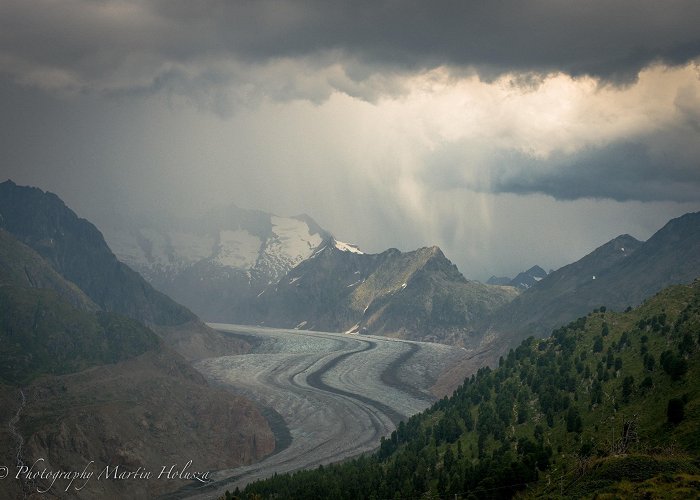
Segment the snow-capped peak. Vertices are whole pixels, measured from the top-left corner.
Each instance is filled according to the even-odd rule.
[[[257,211],[250,211],[236,208],[220,215],[215,211],[195,223],[184,221],[160,227],[144,225],[131,228],[116,228],[112,231],[106,231],[106,239],[118,258],[140,272],[150,281],[161,283],[176,283],[175,278],[182,273],[198,273],[204,282],[216,277],[223,279],[247,277],[250,284],[251,276],[255,276],[256,286],[276,282],[290,270],[322,247],[329,235],[307,216],[281,217]],[[168,286],[161,286],[165,292],[176,295]]]
[[[358,254],[362,255],[363,253],[357,246],[339,241],[338,240],[334,240],[334,245],[336,249],[346,252],[349,252]]]

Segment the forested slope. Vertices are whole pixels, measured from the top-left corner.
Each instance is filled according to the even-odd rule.
[[[275,498],[407,498],[414,497],[509,498],[513,495],[582,498],[602,493],[625,496],[658,495],[682,498],[695,493],[700,483],[700,338],[700,281],[667,288],[634,310],[616,314],[601,308],[555,331],[547,340],[528,339],[502,359],[496,369],[483,368],[445,399],[403,424],[383,443],[377,453],[347,463],[275,477],[227,496]]]

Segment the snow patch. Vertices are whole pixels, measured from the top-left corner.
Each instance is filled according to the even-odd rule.
[[[357,334],[359,330],[359,323],[356,324],[348,330],[343,333],[347,334]]]
[[[257,237],[243,230],[221,230],[219,234],[220,241],[219,248],[214,260],[221,265],[238,269],[251,269],[255,264],[258,257],[261,244],[261,240]]]
[[[346,252],[348,252],[363,255],[361,254],[365,254],[355,245],[350,244],[335,240],[334,239],[334,244],[336,249]]]
[[[309,234],[309,228],[305,222],[296,219],[271,216],[272,230],[276,237],[266,250],[271,253],[275,253],[286,256],[289,260],[292,267],[310,256],[315,249],[321,244],[323,240],[319,234]]]
[[[322,244],[323,240],[319,234],[311,234],[309,228],[305,222],[297,219],[271,216],[272,232],[266,242],[256,267],[264,272],[274,281],[281,279],[291,269],[307,258],[313,257],[318,248]]]

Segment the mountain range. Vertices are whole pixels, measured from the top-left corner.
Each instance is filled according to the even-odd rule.
[[[222,322],[237,322],[242,304],[255,297],[269,284],[278,282],[295,266],[311,256],[330,236],[308,216],[282,217],[259,211],[241,209],[233,205],[215,210],[196,220],[182,220],[160,225],[145,224],[126,227],[106,228],[106,240],[120,260],[141,274],[156,288],[191,308],[194,312],[209,321]]]
[[[527,270],[520,272],[515,278],[491,276],[485,283],[493,285],[512,286],[524,290],[525,290],[537,284],[541,280],[549,274],[538,265],[536,265]]]
[[[376,254],[365,254],[358,247],[337,240],[308,216],[282,217],[258,211],[245,210],[232,206],[213,212],[194,223],[178,222],[166,228],[155,229],[147,227],[109,230],[107,239],[121,260],[140,272],[156,287],[186,304],[207,320],[278,327],[358,333],[373,333],[414,339],[460,344],[465,333],[464,325],[474,324],[518,294],[514,288],[488,285],[466,279],[436,246],[403,253],[395,249]]]
[[[442,376],[435,386],[448,395],[469,376],[479,371],[489,392],[507,381],[508,369],[492,377],[485,367],[511,362],[509,350],[517,346],[534,363],[532,355],[548,363],[575,344],[581,372],[585,370],[583,353],[599,330],[603,345],[614,352],[631,333],[643,334],[677,332],[690,350],[681,352],[687,360],[696,350],[679,329],[696,325],[698,285],[674,289],[626,316],[613,312],[628,311],[669,285],[692,283],[700,274],[700,212],[673,219],[643,243],[627,234],[616,237],[575,262],[548,273],[537,265],[509,280],[494,278],[485,284],[467,279],[437,246],[405,252],[394,249],[371,255],[338,240],[307,216],[283,217],[229,206],[194,221],[108,230],[107,240],[91,222],[80,218],[55,195],[6,181],[0,187],[0,419],[12,423],[14,413],[22,415],[21,424],[5,426],[0,432],[4,460],[10,464],[18,449],[25,458],[40,456],[62,466],[77,464],[85,456],[97,457],[98,464],[123,464],[131,468],[167,457],[178,458],[184,448],[206,468],[228,467],[257,460],[275,449],[274,435],[256,405],[210,386],[189,362],[209,356],[245,352],[245,342],[211,330],[198,318],[279,327],[381,335],[464,346],[464,360]],[[493,434],[481,445],[473,434],[463,444],[500,454],[494,443],[501,434]],[[167,492],[167,487],[152,483],[133,493],[141,498]],[[439,407],[440,433],[449,433],[443,420],[452,409]],[[118,485],[104,483],[106,497],[123,494]],[[437,478],[435,482],[448,492],[451,478]],[[540,343],[527,337],[547,337],[553,330],[555,340]],[[464,390],[469,399],[486,388]],[[459,428],[468,430],[468,417],[464,413]],[[654,353],[660,357],[661,340],[655,339]],[[519,365],[521,381],[531,368]]]
[[[546,336],[552,329],[602,305],[617,310],[636,305],[666,285],[689,282],[700,275],[700,214],[690,214],[671,221],[644,243],[628,235],[620,235],[577,261],[550,273],[536,265],[512,278],[492,278],[485,284],[466,279],[437,246],[406,252],[391,249],[378,254],[365,254],[353,245],[340,242],[306,215],[289,218],[231,207],[213,212],[195,223],[181,223],[158,229],[145,227],[108,232],[108,238],[120,259],[141,272],[156,287],[182,301],[207,320],[290,328],[378,334],[461,345],[475,352],[491,352],[478,363],[493,362],[495,354],[529,335]]]
[[[251,316],[245,319],[266,325],[337,331],[379,334],[404,338],[449,343],[460,343],[465,325],[470,325],[512,299],[517,293],[513,288],[487,285],[466,279],[437,247],[422,248],[411,252],[401,252],[393,248],[379,254],[365,254],[358,251],[348,251],[345,246],[331,240],[310,258],[296,266],[279,282],[266,288],[249,308]]]
[[[179,462],[185,449],[200,471],[251,463],[274,451],[275,439],[259,408],[248,400],[210,386],[184,357],[171,348],[192,349],[198,357],[213,349],[231,349],[223,352],[239,352],[247,346],[208,329],[193,313],[156,290],[112,254],[98,230],[87,221],[80,219],[53,194],[7,182],[0,184],[0,420],[10,423],[0,429],[1,463],[14,464],[18,460],[31,464],[41,457],[48,469],[83,470],[86,458],[94,461],[95,467],[151,468],[164,461]],[[133,498],[150,498],[181,486],[164,480],[125,484],[117,480],[94,483],[89,494],[117,498],[127,494]],[[26,481],[4,481],[3,494],[18,498],[31,492]]]
[[[595,308],[602,306],[619,311],[631,306],[635,306],[661,289],[672,284],[689,283],[700,276],[700,213],[690,213],[670,221],[645,242],[639,241],[629,235],[621,235],[599,247],[578,261],[554,271],[500,310],[491,321],[490,329],[501,332],[509,332],[517,340],[528,335],[547,336],[554,327],[568,322]]]
[[[629,235],[621,235],[600,246],[579,260],[554,271],[496,311],[475,327],[464,361],[443,375],[438,385],[447,393],[451,392],[463,379],[484,366],[493,366],[503,354],[529,336],[547,337],[553,329],[570,322],[592,310],[600,308],[619,311],[636,306],[666,286],[691,283],[700,276],[700,213],[690,213],[671,220],[643,243]]]

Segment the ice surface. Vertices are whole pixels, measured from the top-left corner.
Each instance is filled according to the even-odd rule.
[[[240,269],[249,269],[253,267],[257,260],[262,242],[259,238],[243,230],[223,230],[219,232],[220,240],[219,249],[215,258],[215,261],[224,266]]]
[[[322,237],[318,234],[310,234],[307,224],[303,221],[291,218],[285,218],[274,216],[271,219],[273,227],[273,232],[276,236],[272,245],[268,245],[267,252],[287,256],[292,265],[295,265],[309,257],[316,248],[322,243]]]

